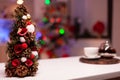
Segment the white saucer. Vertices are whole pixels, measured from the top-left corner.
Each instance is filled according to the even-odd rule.
[[[82,56],[82,58],[87,59],[99,59],[101,56],[92,57]]]

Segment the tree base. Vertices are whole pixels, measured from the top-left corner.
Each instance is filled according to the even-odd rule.
[[[13,68],[8,68],[8,66],[5,70],[6,76],[9,77],[20,77],[33,76],[35,75],[38,69],[38,68],[34,66],[30,67],[28,67],[24,65],[21,65],[15,68],[11,67]]]

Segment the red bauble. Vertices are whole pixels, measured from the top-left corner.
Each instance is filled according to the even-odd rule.
[[[30,59],[34,59],[35,57],[35,55],[31,54],[30,55]]]
[[[22,36],[26,35],[27,31],[27,29],[25,28],[19,28],[18,33],[21,37]]]
[[[61,21],[61,18],[57,18],[56,21],[58,23],[62,22]]]
[[[24,63],[29,67],[33,65],[33,61],[29,59]]]
[[[50,23],[54,23],[55,21],[54,17],[53,19],[52,17],[50,20]]]
[[[14,46],[14,50],[16,54],[17,52],[17,54],[23,51],[22,45],[20,44],[18,44]]]
[[[27,43],[23,43],[22,46],[23,49],[26,49],[28,47]]]
[[[29,20],[26,24],[28,25],[32,24]]]
[[[12,62],[12,66],[15,67],[19,66],[20,65],[20,61],[18,59],[14,59]]]

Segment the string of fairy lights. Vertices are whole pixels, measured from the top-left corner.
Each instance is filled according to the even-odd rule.
[[[50,5],[51,4],[51,0],[46,0],[43,2],[47,5]],[[23,4],[24,1],[22,0],[17,0],[17,4]]]

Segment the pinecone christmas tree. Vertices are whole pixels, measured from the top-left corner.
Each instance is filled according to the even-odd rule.
[[[10,41],[8,43],[7,50],[7,54],[9,58],[9,59],[6,64],[5,68],[5,72],[8,77],[18,77],[33,76],[35,75],[37,70],[38,70],[38,61],[37,63],[38,58],[38,54],[36,45],[35,36],[35,27],[33,23],[32,25],[31,17],[30,15],[24,6],[22,5],[23,1],[24,0],[18,0],[17,3],[18,3],[18,7],[15,10],[15,20],[14,22],[12,31],[10,33]]]

